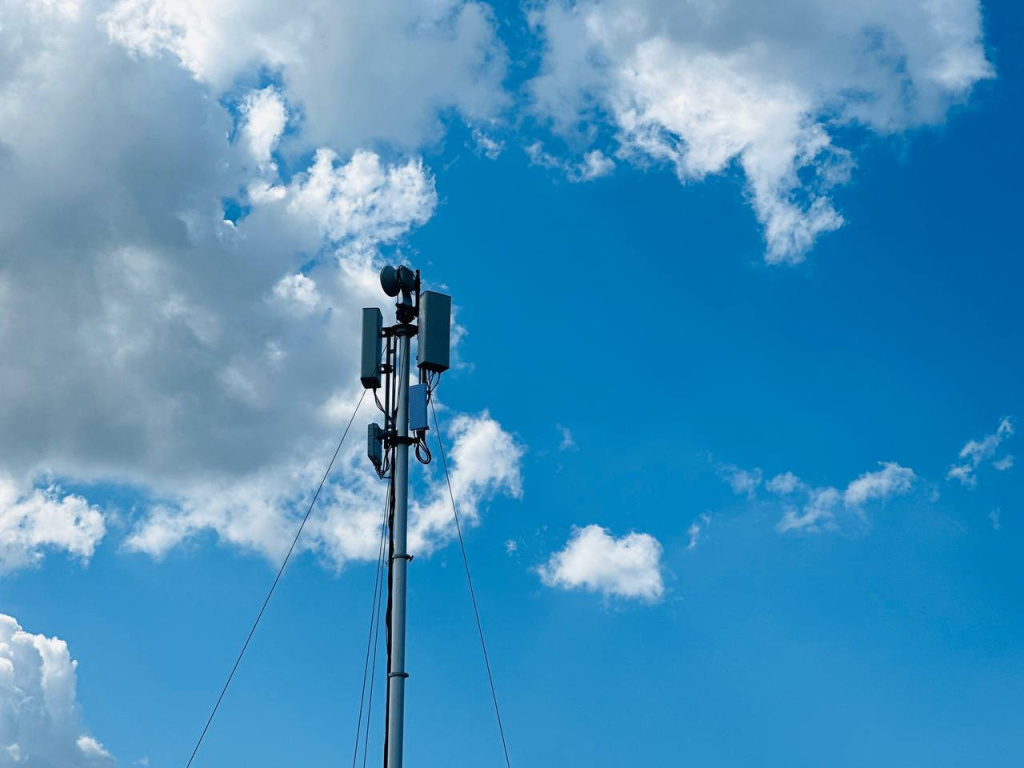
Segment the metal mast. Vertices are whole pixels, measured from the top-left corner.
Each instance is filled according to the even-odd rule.
[[[384,328],[380,309],[363,309],[361,380],[365,388],[374,390],[374,396],[384,414],[384,428],[372,423],[368,429],[368,455],[380,477],[392,478],[394,506],[390,521],[388,656],[388,694],[385,768],[402,768],[404,759],[404,726],[406,667],[407,570],[412,557],[407,550],[408,512],[409,448],[415,445],[417,458],[424,463],[431,461],[426,442],[428,399],[441,374],[449,367],[451,297],[430,291],[421,293],[419,272],[404,266],[396,268],[383,267],[380,275],[382,288],[388,296],[397,297],[395,326]],[[411,338],[418,337],[418,365],[421,384],[410,386]],[[380,403],[377,391],[384,384],[384,405]]]
[[[408,676],[405,666],[407,572],[410,556],[407,552],[408,473],[409,451],[408,434],[410,333],[400,332],[398,346],[398,405],[397,410],[394,469],[395,491],[395,506],[391,532],[393,544],[390,566],[391,589],[390,644],[388,679],[388,722],[386,768],[403,768],[405,683]]]

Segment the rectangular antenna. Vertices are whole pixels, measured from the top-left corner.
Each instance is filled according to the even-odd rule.
[[[372,423],[368,425],[367,442],[367,454],[375,468],[379,470],[383,462],[383,445],[384,431],[378,424]]]
[[[361,382],[365,389],[376,389],[381,386],[380,369],[380,362],[382,351],[382,336],[383,320],[381,311],[377,308],[363,308],[362,313],[362,338],[361,361]]]
[[[418,366],[429,371],[441,373],[450,367],[451,296],[429,291],[425,291],[420,295],[418,339]]]

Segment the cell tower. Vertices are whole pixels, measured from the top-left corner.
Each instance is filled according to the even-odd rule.
[[[380,272],[380,283],[386,295],[396,298],[396,324],[385,328],[381,311],[376,308],[363,308],[361,379],[364,388],[373,390],[375,399],[384,416],[384,425],[368,425],[367,454],[380,478],[390,477],[392,485],[392,504],[389,516],[389,578],[387,719],[384,768],[403,768],[405,682],[408,676],[405,666],[406,636],[407,572],[412,557],[407,550],[409,449],[414,446],[417,459],[424,464],[432,460],[426,442],[428,401],[443,372],[450,367],[451,296],[429,291],[421,292],[420,273],[405,266],[386,266]],[[410,385],[410,350],[412,336],[417,336],[419,384]]]

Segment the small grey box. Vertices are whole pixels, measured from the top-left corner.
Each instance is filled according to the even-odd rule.
[[[380,369],[380,361],[382,350],[382,335],[383,321],[381,311],[377,308],[363,308],[362,313],[362,339],[361,362],[361,382],[365,389],[376,389],[381,386]]]
[[[433,372],[442,372],[447,370],[450,366],[451,297],[443,294],[429,291],[421,293],[419,311],[418,348],[418,367]]]
[[[372,423],[368,425],[367,442],[367,454],[373,465],[379,468],[383,462],[383,442],[384,432],[379,425]]]
[[[427,389],[425,384],[412,385],[409,389],[409,428],[410,432],[415,432],[428,429],[427,398]]]

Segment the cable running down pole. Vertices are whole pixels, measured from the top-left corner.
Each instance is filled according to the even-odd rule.
[[[477,601],[474,588],[460,522],[449,473],[443,443],[435,409],[431,399],[429,402],[448,490],[450,498],[469,590],[477,626],[479,638],[491,693],[495,713],[501,739],[506,767],[511,768],[510,759],[491,667]]]
[[[282,576],[322,489],[338,456],[365,396],[365,389],[359,399],[335,451],[293,539],[291,544],[264,600],[257,616],[226,680],[193,750],[185,767],[190,768],[231,683],[235,674]]]

